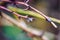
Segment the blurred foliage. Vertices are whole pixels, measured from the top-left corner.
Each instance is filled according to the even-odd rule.
[[[15,26],[10,26],[6,25],[6,27],[4,24],[3,29],[3,30],[5,37],[9,40],[33,40],[31,38],[27,36],[26,32],[25,32],[21,29]]]

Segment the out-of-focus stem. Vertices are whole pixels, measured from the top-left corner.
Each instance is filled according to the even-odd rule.
[[[17,20],[16,20],[3,13],[2,12],[2,16],[9,21],[14,24],[21,28],[27,32],[31,33],[32,34],[37,36],[41,36],[43,33],[43,31],[40,31],[36,29],[28,27],[22,19],[19,23]]]

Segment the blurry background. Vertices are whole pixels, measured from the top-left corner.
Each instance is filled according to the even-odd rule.
[[[54,17],[54,18],[60,19],[60,8],[59,7],[60,4],[59,4],[60,0],[30,0],[29,3],[32,6],[39,10],[39,11],[42,11],[44,14],[50,16],[50,17]],[[60,40],[60,25],[56,23],[58,26],[57,30],[53,28],[49,28],[55,30],[55,33],[57,35],[57,37],[56,36],[57,40]],[[23,2],[24,0],[18,0],[18,1],[22,1]],[[26,0],[25,0],[26,1]],[[37,26],[38,26],[38,25]],[[51,31],[52,31],[52,30]]]

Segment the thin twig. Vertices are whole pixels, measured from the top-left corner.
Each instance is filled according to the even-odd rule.
[[[0,10],[1,9],[5,10],[19,17],[26,18],[28,18],[28,16],[24,16],[17,13],[6,8],[2,6],[0,6]]]

